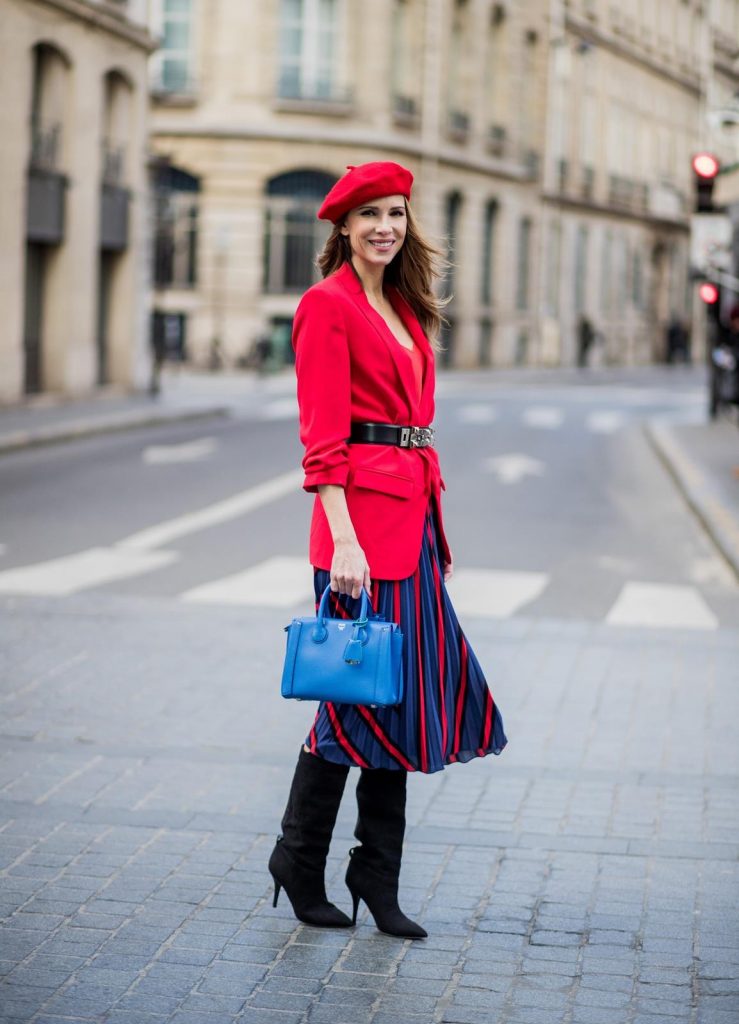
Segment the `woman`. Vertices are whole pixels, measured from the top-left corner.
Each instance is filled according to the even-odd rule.
[[[325,279],[306,292],[297,311],[293,330],[306,490],[316,494],[309,540],[317,601],[330,583],[333,614],[356,619],[362,587],[370,592],[374,609],[402,627],[405,697],[398,707],[379,709],[322,702],[299,758],[279,836],[268,865],[275,882],[274,905],[283,886],[299,919],[310,924],[337,928],[355,923],[360,898],[367,904],[379,929],[390,934],[418,939],[428,934],[399,910],[397,896],[405,822],[407,772],[436,772],[448,764],[502,751],[506,743],[502,722],[479,665],[458,624],[444,584],[452,574],[452,559],[442,525],[440,491],[444,487],[429,425],[434,415],[434,359],[429,337],[436,337],[442,317],[431,287],[439,255],[421,236],[409,209],[412,173],[394,162],[376,162],[350,168],[328,194],[317,216],[335,224],[318,262]],[[362,845],[352,850],[346,880],[353,902],[352,920],[326,899],[324,875],[327,852],[350,765],[359,767],[357,837]]]

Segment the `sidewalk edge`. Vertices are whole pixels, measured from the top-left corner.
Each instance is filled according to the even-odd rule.
[[[739,523],[731,510],[713,494],[702,469],[683,451],[666,421],[652,419],[644,425],[646,435],[654,451],[672,478],[691,509],[697,517],[719,552],[739,580]]]
[[[132,429],[168,425],[174,423],[229,416],[231,411],[225,405],[192,409],[186,409],[156,412],[151,410],[121,416],[97,417],[74,421],[55,427],[16,431],[0,436],[0,456],[29,448],[55,444],[103,434],[122,432]]]

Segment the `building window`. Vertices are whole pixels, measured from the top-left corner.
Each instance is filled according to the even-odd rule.
[[[469,38],[470,16],[468,0],[454,0],[453,13],[449,45],[448,90],[448,133],[455,141],[464,141],[468,136],[470,127],[469,110],[469,85],[470,63],[469,56],[470,42]]]
[[[491,200],[485,205],[483,244],[481,267],[481,301],[483,305],[490,306],[493,300],[493,273],[494,231],[498,205],[495,200]]]
[[[524,217],[519,221],[519,233],[517,257],[518,261],[517,270],[516,293],[516,309],[520,311],[526,311],[529,307],[530,258],[532,222],[530,218]]]
[[[633,253],[632,280],[632,300],[634,307],[638,310],[644,309],[644,294],[643,265],[641,252],[637,246]]]
[[[318,273],[315,267],[315,258],[325,241],[329,229],[326,223],[317,220],[316,214],[322,200],[336,180],[333,176],[313,170],[295,170],[275,177],[268,182],[266,192],[264,247],[264,288],[266,292],[301,292],[317,280]]]
[[[560,221],[552,221],[549,226],[547,249],[547,276],[546,299],[546,310],[551,315],[557,315],[559,311],[560,300],[561,246],[562,230]]]
[[[491,9],[487,37],[487,43],[483,87],[489,120],[486,127],[488,148],[496,157],[505,155],[509,114],[507,99],[507,77],[505,73],[505,57],[507,44],[508,22],[504,5],[496,2]]]
[[[155,80],[155,88],[166,93],[190,93],[193,89],[193,75],[192,71],[193,55],[193,0],[157,0],[155,30],[160,38],[160,49],[154,54]]]
[[[175,167],[164,165],[155,171],[154,200],[154,285],[159,288],[191,288],[196,284],[197,274],[198,209],[200,184],[199,179]]]
[[[392,62],[391,77],[393,114],[396,120],[411,126],[416,124],[420,113],[419,94],[419,56],[418,19],[413,19],[415,5],[414,0],[394,0],[392,15]]]
[[[463,199],[460,192],[452,192],[447,195],[445,201],[445,233],[447,241],[447,258],[450,265],[447,269],[443,289],[444,295],[448,297],[453,295],[456,268],[455,264],[460,213]]]
[[[574,276],[574,304],[575,312],[579,314],[584,311],[587,280],[587,265],[588,231],[584,225],[577,228],[576,238]]]
[[[612,297],[613,293],[612,284],[612,254],[613,240],[611,232],[606,232],[603,239],[601,274],[601,299],[600,303],[603,313],[607,316],[611,315],[612,307]]]
[[[337,83],[340,0],[281,0],[278,96],[287,99],[341,100],[346,99]]]

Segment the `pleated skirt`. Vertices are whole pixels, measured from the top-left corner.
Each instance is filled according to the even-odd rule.
[[[405,770],[433,773],[452,763],[463,762],[492,753],[499,755],[507,743],[502,720],[477,658],[461,628],[444,583],[433,501],[429,503],[419,563],[414,575],[402,580],[373,580],[371,593],[373,608],[387,620],[398,622],[403,633],[404,697],[397,707],[375,708],[322,701],[305,742],[312,752],[330,761],[351,766]],[[360,599],[331,593],[331,609],[334,617],[358,618]],[[327,570],[313,571],[317,604],[331,578]]]

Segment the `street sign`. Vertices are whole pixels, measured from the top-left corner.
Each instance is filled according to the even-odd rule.
[[[732,226],[730,218],[724,214],[696,214],[691,217],[690,263],[693,270],[704,273],[714,268],[727,270],[731,269],[731,256]]]

